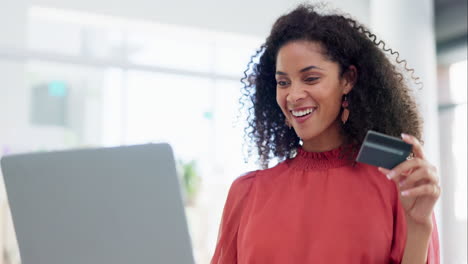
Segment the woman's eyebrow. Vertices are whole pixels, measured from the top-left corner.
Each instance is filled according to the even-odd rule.
[[[309,66],[305,68],[304,68],[301,70],[299,71],[302,73],[312,69],[316,69],[323,70],[322,68],[315,66],[311,65],[313,66]]]
[[[309,66],[304,68],[299,71],[301,73],[305,72],[312,69],[316,69],[323,70],[322,68],[315,66],[311,65],[313,66]],[[276,75],[287,75],[287,73],[280,71],[276,71]]]

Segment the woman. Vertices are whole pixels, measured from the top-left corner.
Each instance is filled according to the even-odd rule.
[[[248,136],[254,140],[264,170],[251,172],[236,179],[231,186],[224,209],[217,246],[211,264],[237,263],[241,264],[308,263],[412,263],[439,263],[438,235],[432,208],[441,194],[435,169],[425,158],[421,143],[421,120],[404,77],[385,55],[386,50],[367,29],[351,19],[338,14],[320,15],[313,6],[302,5],[276,21],[266,42],[254,57],[260,55],[259,62],[254,65],[252,73],[246,75],[245,95],[253,104],[250,114]],[[413,157],[390,170],[354,162],[356,152],[369,128],[395,137],[402,136],[403,140],[413,145]],[[266,168],[272,158],[285,159],[273,168]]]

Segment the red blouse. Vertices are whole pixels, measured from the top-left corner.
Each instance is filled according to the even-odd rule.
[[[299,149],[295,158],[287,160],[270,169],[255,171],[240,177],[233,182],[229,192],[222,217],[217,246],[211,264],[273,264],[306,263],[340,263],[353,264],[400,263],[403,256],[406,237],[406,225],[404,211],[401,205],[395,183],[389,180],[373,166],[363,164],[340,158],[341,148],[315,154]],[[439,264],[439,245],[434,216],[434,227],[428,253],[428,264]]]

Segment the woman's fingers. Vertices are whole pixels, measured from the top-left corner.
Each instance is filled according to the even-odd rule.
[[[379,167],[379,171],[387,175],[387,178],[394,181],[399,184],[400,187],[411,186],[417,182],[423,180],[430,183],[438,184],[439,180],[437,175],[437,171],[436,167],[430,164],[426,161],[422,160],[418,158],[418,159],[409,160],[402,163],[393,169],[391,170]]]
[[[402,140],[409,144],[411,144],[413,147],[413,152],[416,158],[425,159],[425,155],[422,146],[417,138],[411,135],[406,134],[402,133],[401,136],[402,136]]]
[[[392,169],[393,170],[387,170],[385,173],[384,171],[379,169],[382,172],[386,174],[387,178],[391,180],[395,180],[397,182],[401,181],[401,178],[405,172],[414,171],[419,168],[422,167],[430,165],[426,162],[426,161],[419,158],[414,158],[416,159],[407,160],[401,163],[397,166]]]
[[[402,139],[413,146],[414,159],[407,160],[390,170],[379,167],[379,171],[386,174],[387,178],[396,182],[401,188],[405,187],[409,188],[419,184],[420,186],[424,186],[432,184],[439,190],[438,184],[439,180],[437,176],[437,169],[425,159],[425,155],[422,147],[419,141],[413,136],[405,134],[402,134]]]
[[[425,184],[418,186],[401,192],[401,195],[405,197],[416,197],[425,195],[426,196],[430,196],[436,198],[440,197],[439,196],[441,191],[440,187],[436,184]]]
[[[428,183],[434,184],[438,184],[439,179],[438,181],[437,173],[434,166],[428,166],[426,167],[421,167],[412,172],[408,177],[405,177],[405,179],[398,182],[400,188],[404,189],[404,187],[408,186],[412,186],[416,184],[421,181]]]

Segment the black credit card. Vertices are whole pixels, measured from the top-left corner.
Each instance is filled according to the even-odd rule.
[[[369,130],[359,151],[356,161],[372,165],[389,169],[392,169],[399,164],[407,159],[412,150],[412,145],[405,142],[399,138],[380,133],[375,131]]]

